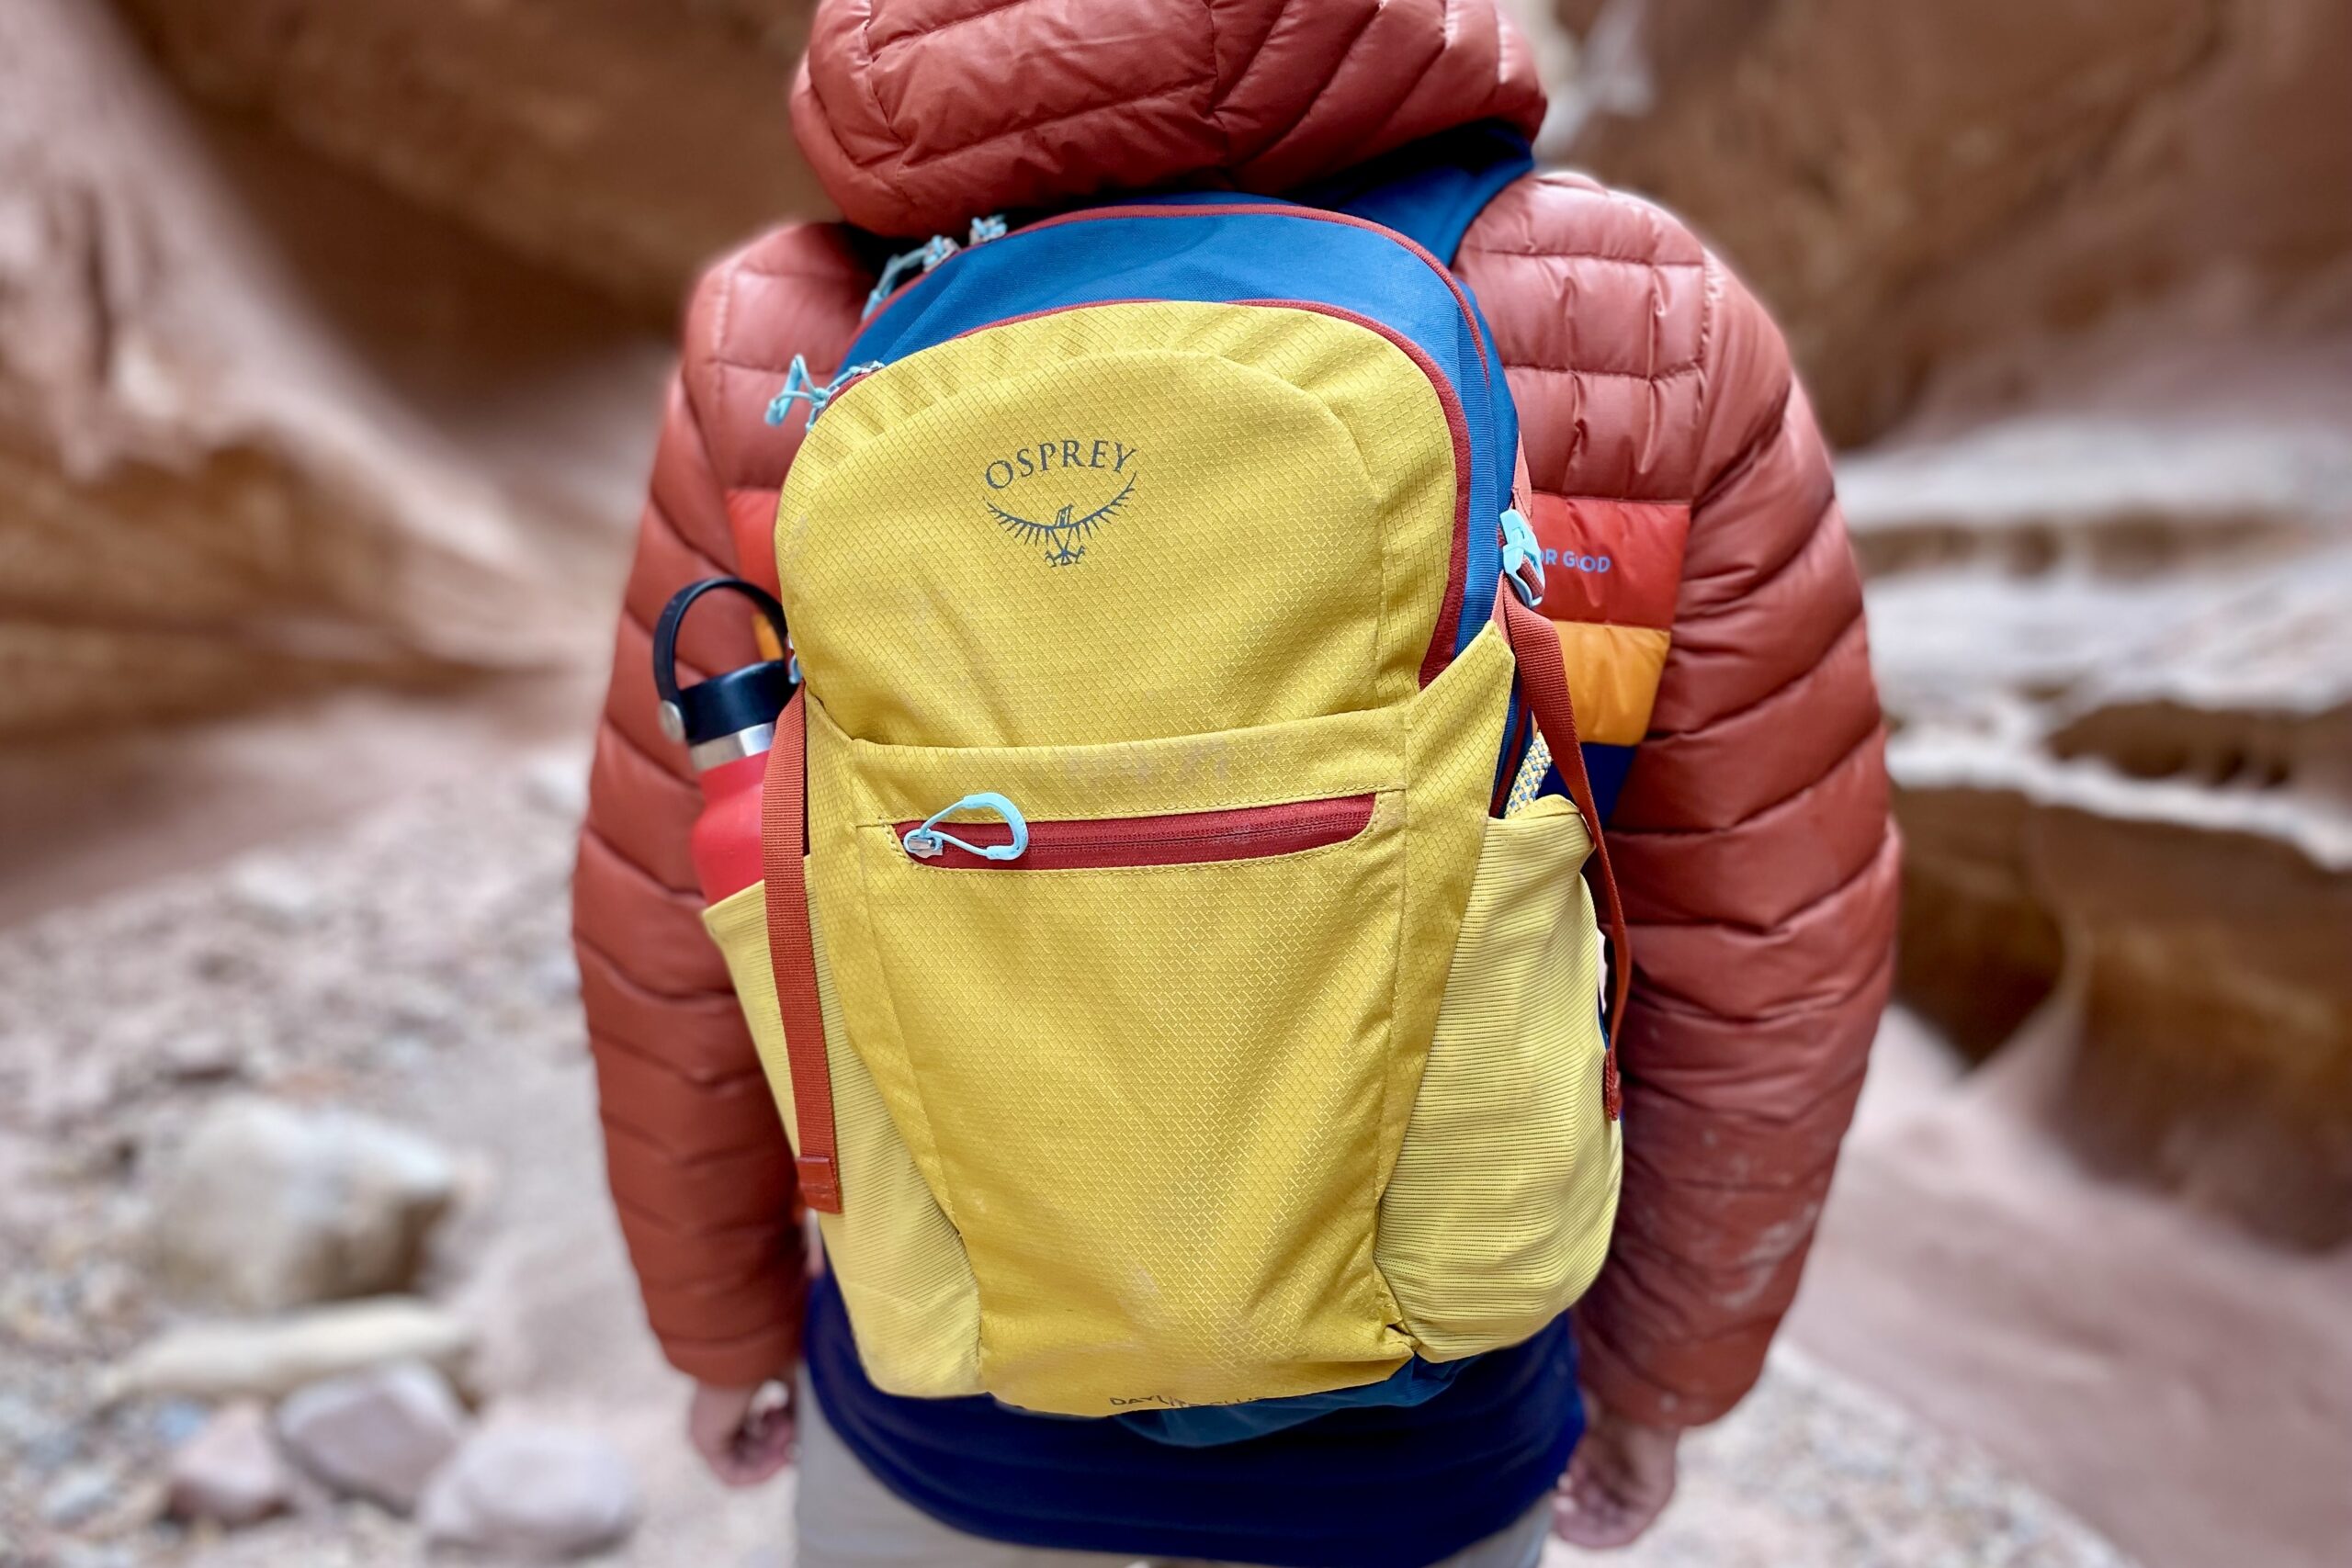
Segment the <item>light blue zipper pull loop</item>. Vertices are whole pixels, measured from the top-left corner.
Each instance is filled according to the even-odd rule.
[[[858,378],[884,368],[884,361],[871,361],[846,367],[828,384],[818,391],[810,400],[809,421],[811,424],[830,405],[831,401],[847,389],[850,384]]]
[[[871,316],[892,294],[908,273],[916,269],[926,275],[961,248],[956,241],[945,235],[934,235],[921,246],[890,258],[886,264],[865,305],[861,319]]]
[[[765,412],[765,423],[771,426],[781,426],[795,401],[806,400],[813,402],[817,392],[804,356],[796,353],[790,361],[784,387],[768,406]]]
[[[1019,858],[1028,848],[1029,829],[1023,815],[1005,795],[994,793],[979,793],[966,796],[936,813],[904,836],[901,846],[911,858],[932,860],[950,846],[989,862],[1009,862]],[[1001,845],[978,846],[942,829],[937,824],[956,813],[967,810],[991,811],[1003,819],[1011,829],[1011,842]]]
[[[1545,575],[1541,550],[1532,526],[1522,513],[1515,507],[1503,512],[1500,518],[1503,539],[1501,553],[1502,570],[1521,603],[1532,608],[1539,605],[1545,592]]]
[[[1009,230],[1006,216],[1000,213],[975,218],[970,221],[967,246],[975,246],[989,241],[1003,237]]]
[[[772,426],[782,425],[795,401],[806,401],[808,405],[808,421],[811,425],[834,398],[858,378],[884,368],[883,361],[865,362],[843,367],[828,384],[815,385],[802,355],[795,355],[788,368],[785,387],[770,403],[764,419]]]

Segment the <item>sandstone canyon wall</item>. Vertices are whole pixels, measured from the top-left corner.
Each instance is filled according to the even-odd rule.
[[[1966,6],[1886,6],[1871,0],[1574,0],[1559,8],[1566,27],[1589,43],[1555,107],[1550,149],[1662,200],[1697,220],[1783,316],[1832,434],[1851,446],[1886,432],[1959,363],[1994,360],[2003,372],[1982,389],[1999,400],[2030,388],[2034,363],[2051,344],[2120,310],[2201,290],[2233,292],[2246,320],[2282,325],[2352,321],[2352,110],[2340,88],[2352,49],[2352,13],[2332,0],[1984,0]]]
[[[15,0],[0,9],[0,735],[105,726],[136,716],[185,712],[331,678],[509,663],[541,650],[532,626],[498,607],[516,567],[512,529],[486,488],[438,456],[422,432],[318,332],[242,220],[192,134],[105,14],[56,0]]]
[[[1779,310],[1834,431],[1849,445],[1840,480],[1866,572],[1908,848],[1902,991],[1972,1053],[1990,1053],[2042,1006],[2068,1015],[2074,1054],[2048,1113],[2098,1166],[2159,1180],[2267,1233],[2314,1245],[2352,1238],[2352,10],[2326,0],[2017,0],[1891,8],[1857,0],[1574,0],[1556,16],[1568,72],[1547,136],[1554,152],[1669,203],[1700,225]]]
[[[692,273],[710,255],[783,213],[820,210],[823,203],[796,151],[786,114],[786,88],[805,37],[812,0],[122,0],[174,76],[200,99],[265,121],[296,143],[458,220],[548,270],[589,280],[668,321]]]
[[[0,0],[0,739],[100,733],[146,720],[220,712],[355,681],[431,687],[484,673],[575,664],[602,645],[610,575],[640,485],[675,302],[701,257],[803,196],[781,103],[797,25],[729,6],[156,6],[128,17],[72,0]]]

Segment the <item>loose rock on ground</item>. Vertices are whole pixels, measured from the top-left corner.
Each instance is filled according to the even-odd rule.
[[[340,1493],[368,1498],[401,1514],[413,1510],[431,1477],[457,1450],[466,1430],[467,1416],[445,1378],[432,1366],[413,1359],[316,1383],[295,1393],[280,1406],[276,1426],[288,1451],[304,1468]]]
[[[111,1398],[175,1394],[205,1399],[276,1398],[326,1378],[403,1359],[423,1360],[462,1383],[474,1334],[451,1312],[418,1299],[391,1297],[319,1307],[270,1319],[194,1324],[170,1330],[138,1349],[107,1376],[101,1392]]]
[[[271,1312],[332,1300],[403,1291],[414,1282],[431,1230],[451,1204],[458,1182],[449,1157],[425,1138],[373,1119],[340,1111],[313,1111],[266,1100],[240,1098],[220,1102],[205,1114],[177,1155],[159,1193],[153,1233],[156,1263],[167,1281],[199,1298],[243,1311]]]
[[[454,1461],[432,1482],[419,1517],[431,1541],[537,1561],[556,1561],[596,1550],[618,1540],[635,1528],[642,1505],[628,1463],[608,1443],[589,1434],[549,1427],[521,1424],[487,1428],[467,1442]]]
[[[290,1480],[272,1436],[268,1411],[257,1402],[241,1401],[223,1407],[173,1456],[168,1475],[167,1507],[173,1517],[190,1522],[207,1521],[229,1527],[250,1525],[285,1509],[292,1501]]]

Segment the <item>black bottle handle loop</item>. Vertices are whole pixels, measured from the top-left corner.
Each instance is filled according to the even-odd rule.
[[[661,700],[661,725],[674,741],[686,739],[685,694],[678,684],[676,671],[676,644],[685,615],[695,604],[713,592],[731,592],[749,599],[771,626],[789,660],[789,632],[784,609],[776,598],[756,584],[737,577],[718,576],[699,580],[678,592],[666,604],[655,627],[652,649],[654,682]]]

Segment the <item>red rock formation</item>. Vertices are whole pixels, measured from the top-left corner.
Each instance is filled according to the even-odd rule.
[[[105,728],[129,720],[216,710],[352,677],[423,682],[559,659],[570,631],[527,547],[523,528],[591,511],[572,498],[521,503],[521,475],[494,450],[515,423],[484,396],[519,355],[579,355],[614,333],[575,330],[594,312],[546,278],[471,255],[414,210],[401,211],[189,117],[103,10],[58,0],[25,0],[0,12],[0,736]],[[639,368],[620,458],[634,469],[653,382]]]
[[[2250,314],[2268,318],[2340,269],[2352,241],[2352,98],[2342,90],[2343,61],[2352,57],[2352,11],[2333,0],[2014,0],[1892,8],[1873,0],[1571,0],[1560,14],[1588,42],[1588,74],[1564,93],[1556,150],[1608,178],[1653,193],[1696,222],[1782,315],[1832,434],[1850,444],[1886,430],[1942,368],[2006,344],[2025,350],[2115,310],[2222,277],[2241,290]],[[2352,317],[2352,302],[2337,292],[2330,313]]]
[[[300,145],[465,223],[539,265],[598,284],[669,321],[701,262],[780,215],[823,206],[790,138],[785,95],[807,30],[809,0],[121,0],[177,79],[202,98],[270,123]]]

